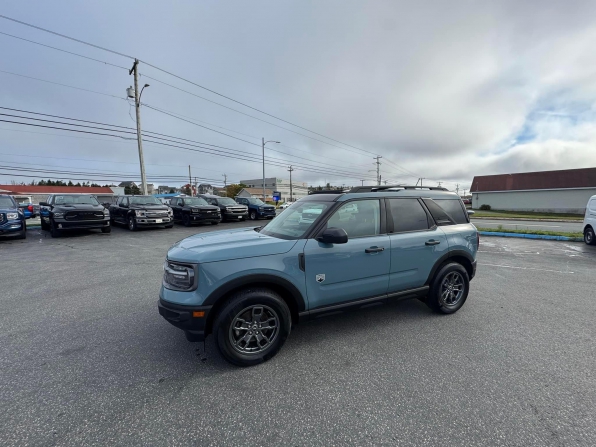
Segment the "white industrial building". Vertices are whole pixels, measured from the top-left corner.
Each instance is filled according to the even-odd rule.
[[[290,181],[288,180],[277,178],[265,178],[265,188],[273,191],[277,191],[281,193],[281,201],[283,202],[290,201]],[[307,183],[292,181],[292,202],[308,195],[308,188]],[[258,179],[240,180],[240,184],[245,184],[249,188],[260,188],[262,191],[263,185],[263,178]]]
[[[596,195],[596,168],[562,170],[479,176],[474,177],[470,191],[472,195],[472,209],[478,209],[483,205],[489,205],[494,210],[523,211],[557,213],[584,214],[588,200],[591,196]]]

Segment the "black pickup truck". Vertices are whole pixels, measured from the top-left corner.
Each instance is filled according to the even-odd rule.
[[[217,225],[221,220],[220,207],[209,205],[204,198],[183,196],[181,197],[174,197],[170,199],[170,206],[173,212],[174,220],[182,223],[186,226],[196,223],[210,223],[213,225]]]
[[[109,206],[109,210],[112,223],[116,223],[126,225],[130,231],[135,231],[141,227],[157,227],[172,228],[173,224],[173,218],[171,209],[166,205],[162,204],[155,196],[137,196],[120,196],[115,203]]]
[[[100,229],[102,233],[110,233],[111,231],[109,211],[102,206],[97,200],[95,196],[87,194],[50,194],[45,202],[40,202],[40,210],[41,226],[42,230],[49,230],[52,237],[59,237],[65,230],[86,229]]]

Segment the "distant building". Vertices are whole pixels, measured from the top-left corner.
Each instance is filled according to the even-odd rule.
[[[209,184],[208,184],[202,183],[204,184],[199,184],[197,192],[197,194],[207,194],[212,195],[214,191],[213,187]]]
[[[559,213],[584,214],[588,200],[592,195],[596,195],[596,168],[586,168],[584,169],[576,169],[479,176],[474,177],[470,191],[472,195],[472,209],[478,209],[485,204],[496,210],[525,211]]]
[[[258,198],[263,200],[263,188],[244,188],[239,191],[238,197],[254,198]],[[269,189],[265,189],[266,201],[271,201],[273,200],[272,196],[273,190]]]
[[[135,182],[131,181],[126,181],[122,182],[117,186],[122,187],[136,187],[141,188]]]
[[[227,190],[224,188],[213,187],[213,194],[218,196],[225,197],[227,196]]]
[[[156,193],[157,192],[155,189],[154,184],[150,183],[147,183],[147,193],[148,195],[152,195]],[[139,188],[141,191],[141,192],[143,191],[142,184],[143,186],[142,182],[139,186]]]
[[[99,202],[110,202],[113,197],[117,194],[109,187],[93,187],[71,186],[58,186],[4,185],[0,185],[0,194],[5,194],[24,197],[30,197],[33,204],[38,204],[45,201],[50,194],[91,194],[97,197]]]
[[[290,201],[290,181],[288,180],[277,178],[265,178],[265,188],[269,188],[273,191],[277,191],[281,193],[281,202]],[[304,182],[297,182],[293,180],[292,183],[292,200],[295,201],[308,195],[308,185]],[[240,180],[240,183],[244,184],[249,188],[261,188],[261,198],[262,196],[263,180],[261,177],[260,179]]]
[[[157,187],[157,194],[169,194],[171,190],[175,191],[178,191],[179,187],[174,187],[162,185],[161,185]]]

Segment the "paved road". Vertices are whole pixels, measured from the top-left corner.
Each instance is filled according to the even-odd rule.
[[[206,344],[206,361],[199,359],[196,347],[157,314],[156,302],[166,247],[185,236],[214,227],[131,232],[117,228],[109,235],[87,233],[53,240],[38,230],[31,230],[26,241],[0,242],[0,409],[0,438],[3,446],[159,445],[243,445],[342,446],[346,445],[429,446],[448,445],[587,446],[596,444],[596,308],[594,304],[596,248],[572,243],[482,237],[478,271],[468,302],[455,316],[435,316],[419,301],[403,302],[349,314],[330,316],[296,327],[279,355],[266,364],[246,369],[233,368],[218,356],[210,339]]]
[[[530,221],[489,219],[476,219],[472,218],[472,223],[478,227],[485,228],[496,228],[500,225],[505,229],[521,229],[544,230],[551,231],[574,232],[583,232],[583,223],[563,222],[548,222]]]

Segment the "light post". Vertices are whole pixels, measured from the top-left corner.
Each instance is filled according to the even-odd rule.
[[[262,160],[263,180],[263,201],[266,202],[265,183],[265,145],[268,143],[275,143],[279,144],[281,142],[271,140],[265,141],[263,137],[262,140]]]
[[[127,97],[135,99],[136,122],[137,128],[137,137],[139,157],[141,173],[142,191],[143,195],[147,195],[147,186],[142,145],[141,128],[140,105],[141,96],[144,88],[149,86],[149,84],[145,84],[139,94],[138,85],[138,64],[139,62],[136,58],[134,64],[129,72],[129,76],[134,73],[134,90],[132,86],[127,89]]]

